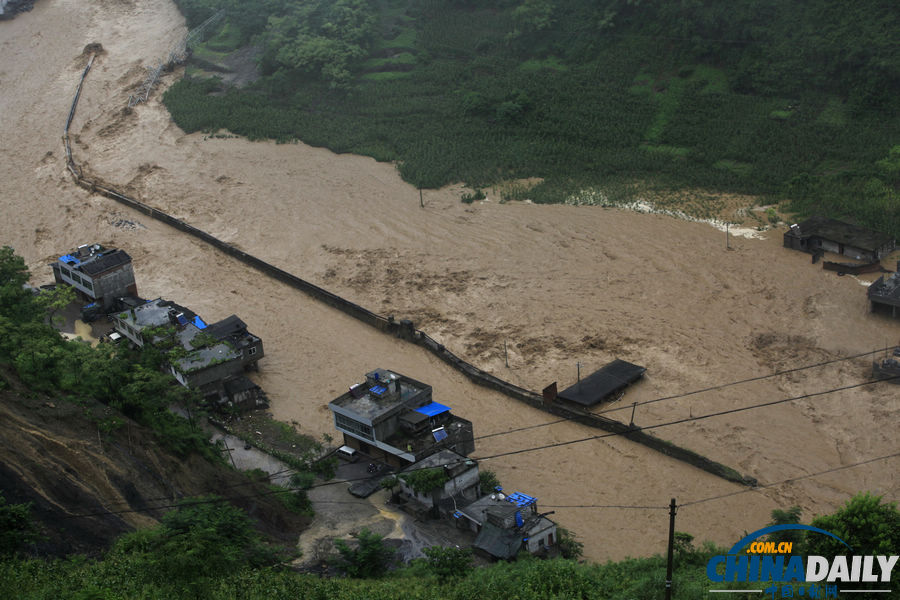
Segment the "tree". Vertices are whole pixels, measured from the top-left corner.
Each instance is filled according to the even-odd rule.
[[[369,530],[364,528],[356,536],[356,543],[355,547],[340,539],[335,540],[335,546],[340,554],[339,558],[334,561],[336,566],[344,571],[348,576],[356,578],[376,578],[382,576],[392,563],[395,550],[384,545],[382,536],[373,533]]]
[[[441,583],[456,577],[463,577],[473,569],[472,560],[472,551],[468,548],[456,548],[433,546],[423,550],[426,557],[428,569],[437,576]]]
[[[852,548],[854,554],[865,555],[887,555],[895,553],[900,544],[900,514],[895,503],[881,503],[882,497],[864,493],[856,495],[834,514],[817,517],[812,521],[812,525],[830,532],[842,539]],[[846,547],[832,537],[819,534],[809,534],[806,541],[805,553],[829,557],[848,553]]]
[[[36,308],[31,300],[31,292],[23,287],[29,281],[29,272],[22,257],[18,256],[10,246],[3,246],[0,250],[0,316],[5,316],[19,323],[33,320],[37,314]]]
[[[399,479],[395,476],[391,476],[381,480],[380,487],[390,492],[393,501],[394,495],[394,490],[399,484]]]
[[[485,469],[486,470],[479,470],[479,486],[482,494],[487,494],[493,492],[497,487],[501,487],[501,483],[496,475],[493,471]]]
[[[576,535],[569,530],[561,526],[557,526],[557,543],[560,554],[563,558],[576,560],[583,555],[583,543],[576,540]]]
[[[21,551],[29,544],[39,541],[43,537],[40,533],[37,524],[33,521],[30,511],[31,503],[17,504],[8,504],[0,491],[0,557],[9,557]]]
[[[427,493],[443,486],[449,479],[442,468],[431,468],[429,469],[419,469],[399,476],[417,493]]]
[[[772,520],[769,525],[799,524],[802,510],[799,506],[793,506],[785,510],[773,509],[771,513]],[[768,535],[768,540],[775,542],[789,542],[793,543],[793,548],[799,548],[804,538],[805,531],[801,530],[785,530],[772,533]]]
[[[61,321],[64,322],[64,318],[57,314],[57,312],[64,309],[76,300],[74,288],[68,285],[55,285],[52,289],[42,289],[35,299],[37,305],[43,309],[48,315],[51,325],[59,325]]]
[[[282,556],[263,544],[244,511],[212,495],[185,501],[176,509],[164,515],[160,526],[124,535],[116,543],[106,561],[112,568],[125,570],[125,576],[142,582],[180,589],[201,589],[209,579],[219,578],[248,567],[259,567],[279,563]]]

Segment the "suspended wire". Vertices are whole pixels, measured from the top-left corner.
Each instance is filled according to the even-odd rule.
[[[593,415],[601,415],[645,405],[687,397],[693,395],[726,388],[751,382],[758,381],[846,361],[855,359],[891,349],[894,346],[889,346],[862,353],[795,368],[772,372],[768,374],[720,384],[700,389],[682,393],[648,400],[618,407],[609,408],[604,410],[592,412]],[[544,427],[573,420],[569,418],[563,418],[544,423],[478,436],[473,440],[479,440]]]
[[[900,457],[900,452],[869,459],[855,463],[832,468],[817,472],[798,476],[771,483],[759,485],[752,488],[747,488],[733,492],[691,501],[677,505],[680,507],[686,507],[716,500],[750,492],[758,491],[781,485],[815,477],[856,467],[892,458]]]
[[[81,518],[117,514],[154,511],[163,509],[260,497],[300,490],[305,491],[327,486],[367,480],[373,476],[367,474],[363,477],[329,481],[305,487],[285,487],[280,489],[245,495],[220,497],[196,501],[184,500],[180,502],[161,505],[112,511],[107,510],[93,513],[61,516],[61,519]],[[646,430],[710,418],[833,393],[900,378],[896,376],[841,387],[784,399],[767,402],[654,425],[641,428]],[[612,432],[590,437],[515,450],[483,457],[466,458],[439,465],[404,470],[404,473],[444,467],[453,467],[470,460],[482,461],[589,441],[626,434],[627,432]],[[775,483],[742,490],[685,504],[685,506],[776,485]],[[856,464],[825,471],[819,474],[840,470],[899,455],[898,453]],[[650,509],[655,510],[661,507],[649,506],[603,505],[611,508]],[[780,483],[815,476],[815,474],[793,478]],[[567,507],[560,504],[559,508],[568,507],[576,508],[575,504]]]
[[[672,421],[641,427],[637,431],[643,431],[696,421],[780,404],[829,394],[892,380],[900,379],[900,375],[864,382],[798,396],[715,412],[704,415],[689,417]],[[559,447],[626,434],[631,431],[624,432],[611,432],[578,439],[509,451],[482,457],[473,457],[478,460],[487,460],[541,450]]]

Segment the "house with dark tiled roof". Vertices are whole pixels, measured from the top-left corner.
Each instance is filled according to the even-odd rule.
[[[124,250],[104,247],[98,244],[80,246],[75,250],[61,256],[51,265],[56,282],[68,284],[75,289],[79,297],[88,302],[96,303],[105,310],[110,308],[119,296],[137,296],[137,290],[131,258]]]
[[[245,369],[258,369],[258,361],[265,355],[261,339],[248,331],[246,324],[235,315],[209,325],[191,310],[176,303],[159,298],[111,315],[116,330],[138,346],[148,344],[164,347],[171,356],[168,361],[168,367],[173,376],[184,386],[198,390],[207,401],[215,404],[230,403],[252,407],[266,404],[262,390],[243,375]],[[178,352],[170,352],[170,347],[177,348]]]
[[[815,216],[798,224],[793,225],[784,233],[783,243],[784,247],[815,254],[829,252],[868,262],[878,261],[896,248],[896,240],[887,234],[848,223],[820,216]]]

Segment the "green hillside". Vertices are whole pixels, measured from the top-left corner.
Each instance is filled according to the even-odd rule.
[[[177,124],[188,132],[224,129],[255,139],[293,140],[396,162],[403,178],[421,188],[461,181],[475,187],[524,178],[542,178],[537,187],[510,186],[509,197],[545,202],[571,201],[574,195],[614,202],[635,194],[678,189],[747,193],[790,203],[789,208],[804,214],[818,212],[853,220],[900,234],[900,209],[895,198],[900,182],[900,43],[900,10],[886,0],[781,2],[771,0],[722,3],[615,0],[377,0],[177,0],[192,26],[225,7],[224,23],[194,53],[203,59],[251,44],[260,48],[260,79],[238,90],[204,77],[187,77],[168,90],[164,100]]]

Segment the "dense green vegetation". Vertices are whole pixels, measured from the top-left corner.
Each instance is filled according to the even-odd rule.
[[[363,530],[357,537],[358,545],[338,544],[340,563],[346,578],[321,578],[317,575],[300,575],[283,569],[288,553],[262,543],[241,511],[209,499],[187,503],[167,514],[159,526],[123,536],[102,560],[90,561],[77,557],[53,561],[6,557],[0,561],[0,591],[13,591],[21,599],[67,598],[102,599],[134,598],[289,599],[301,598],[440,599],[614,599],[655,600],[663,596],[666,562],[662,555],[596,564],[582,564],[566,559],[543,560],[522,556],[516,561],[473,570],[469,550],[435,547],[426,549],[425,557],[404,568],[386,572],[392,554],[379,537]],[[895,553],[900,544],[900,517],[895,504],[882,502],[880,497],[863,494],[855,497],[834,514],[815,518],[811,524],[833,531],[852,543],[858,553]],[[706,596],[711,585],[706,575],[707,560],[726,551],[709,543],[697,548],[690,533],[676,534],[673,599],[690,600]],[[831,556],[845,552],[842,546],[827,547],[831,538],[817,534],[795,539],[794,553]],[[784,511],[773,511],[773,523],[798,522],[800,512],[794,508]],[[732,583],[730,589],[764,588],[768,583]],[[758,598],[758,594],[733,594],[729,597]],[[729,587],[718,583],[714,589]]]
[[[101,344],[97,347],[65,340],[53,326],[54,314],[75,298],[71,288],[62,286],[35,294],[24,286],[30,277],[24,262],[9,246],[0,250],[0,369],[11,369],[30,391],[54,396],[82,406],[86,417],[95,421],[99,431],[108,434],[124,425],[123,416],[151,429],[161,445],[181,458],[196,452],[212,462],[224,464],[221,449],[209,442],[210,436],[197,424],[207,416],[197,393],[178,384],[175,379],[160,367],[177,355],[173,343],[147,344],[138,351],[123,345]],[[283,455],[305,481],[316,476],[332,477],[335,460],[315,461],[322,446],[312,438],[296,433],[289,425],[281,424],[290,445],[299,446],[300,450],[289,456]],[[281,495],[286,505],[297,512],[312,513],[303,489]],[[112,409],[99,416],[87,406],[96,400]],[[188,411],[189,420],[170,411],[174,405]],[[0,388],[5,384],[0,376]]]
[[[311,144],[397,162],[402,177],[420,187],[434,187],[459,180],[476,187],[526,177],[544,178],[538,187],[510,186],[507,197],[549,202],[613,203],[638,193],[675,189],[730,191],[790,200],[790,209],[846,217],[900,234],[900,209],[894,198],[898,190],[900,54],[895,38],[900,16],[889,0],[791,2],[746,0],[724,3],[612,0],[375,0],[176,0],[192,26],[220,7],[226,8],[225,27],[197,52],[251,42],[262,47],[261,79],[245,89],[223,89],[216,80],[185,79],[168,90],[165,101],[176,122],[187,131],[228,129],[253,139],[301,140]]]
[[[216,462],[222,461],[220,452],[208,442],[209,437],[189,421],[172,413],[169,409],[172,404],[196,408],[197,396],[176,383],[173,378],[159,370],[160,354],[132,352],[125,347],[104,344],[94,349],[87,344],[67,342],[46,320],[46,312],[56,294],[43,292],[37,296],[23,287],[30,277],[23,261],[7,246],[0,249],[0,365],[13,369],[24,384],[34,391],[62,397],[76,403],[98,400],[137,422],[153,430],[161,444],[181,457],[195,451]],[[114,414],[97,423],[100,430],[109,431],[123,425],[123,421]]]

